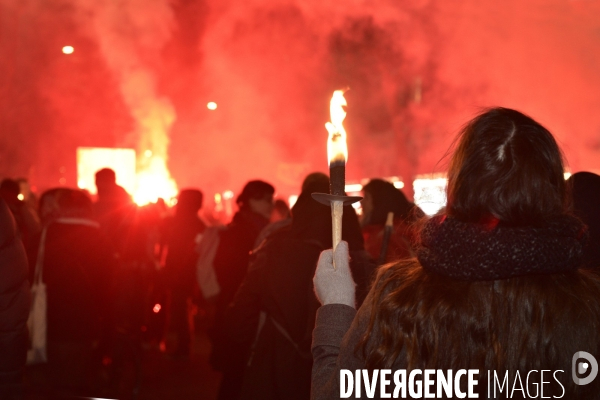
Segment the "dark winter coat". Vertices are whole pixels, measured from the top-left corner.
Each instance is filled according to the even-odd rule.
[[[4,201],[0,199],[0,398],[12,399],[20,389],[23,370],[25,364],[28,345],[28,334],[26,325],[30,304],[30,293],[28,279],[28,265],[24,247],[17,235],[16,224],[12,215]]]
[[[89,341],[98,339],[111,313],[111,302],[115,296],[112,290],[112,279],[116,269],[117,261],[110,243],[97,226],[93,226],[94,222],[87,220],[63,222],[59,219],[48,226],[45,240],[42,273],[43,280],[46,284],[47,295],[48,341]]]
[[[312,363],[310,352],[311,334],[316,311],[319,305],[312,290],[312,279],[319,254],[325,247],[318,242],[294,238],[290,230],[284,228],[284,232],[278,232],[257,252],[256,257],[227,315],[227,337],[234,343],[250,344],[256,338],[259,321],[259,315],[262,311],[266,317],[263,321],[250,365],[245,371],[241,399],[294,399],[307,399],[310,394],[310,374]]]
[[[240,354],[244,347],[235,347],[224,337],[224,316],[225,310],[233,298],[248,270],[250,255],[255,241],[260,232],[269,222],[266,218],[247,210],[240,210],[234,217],[232,222],[220,234],[219,245],[216,252],[213,264],[218,283],[221,290],[216,299],[215,318],[214,325],[209,333],[212,343],[212,350],[210,358],[211,365],[217,370],[226,371],[239,370],[243,367],[244,355]]]
[[[249,364],[244,374],[241,399],[307,399],[310,395],[310,381],[312,362],[310,347],[316,312],[319,304],[314,294],[312,281],[320,252],[331,246],[331,219],[329,207],[323,207],[306,195],[299,198],[291,227],[284,228],[272,234],[255,254],[248,273],[226,315],[226,335],[233,344],[245,345]],[[346,226],[354,231],[354,235],[343,231],[343,239],[351,241],[352,269],[355,280],[359,285],[357,299],[362,302],[361,293],[366,293],[368,281],[366,277],[371,266],[364,252],[356,215],[348,207]]]
[[[250,253],[253,249],[255,241],[262,229],[268,225],[269,220],[260,215],[250,211],[242,210],[235,214],[232,222],[228,225],[227,229],[221,232],[219,244],[213,264],[219,285],[221,289],[220,298],[219,302],[226,305],[230,302],[242,281],[247,273],[250,257]]]
[[[191,294],[196,281],[196,263],[198,255],[195,251],[197,235],[204,233],[206,226],[197,215],[177,215],[166,220],[164,224],[164,238],[167,248],[167,254],[165,262],[165,271],[169,286],[183,291],[188,294]]]
[[[125,190],[119,186],[115,186],[115,192],[112,197],[101,199],[94,204],[94,217],[100,224],[101,230],[110,241],[113,248],[118,254],[120,260],[124,263],[136,265],[152,263],[149,248],[149,238],[150,232],[154,227],[154,218],[151,208],[147,207],[141,208],[135,205]]]

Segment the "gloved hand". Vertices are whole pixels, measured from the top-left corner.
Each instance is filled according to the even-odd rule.
[[[349,254],[347,242],[341,241],[336,248],[334,253],[331,249],[323,251],[320,256],[313,281],[317,298],[322,305],[333,304],[344,304],[355,308],[355,283],[353,280],[349,265]],[[334,271],[333,262],[334,257],[336,268]]]

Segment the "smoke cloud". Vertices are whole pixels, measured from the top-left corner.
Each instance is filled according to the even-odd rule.
[[[348,181],[379,176],[401,176],[409,182],[416,174],[444,171],[445,165],[439,162],[461,125],[484,107],[500,105],[521,110],[546,125],[562,145],[571,170],[600,170],[600,87],[600,5],[592,0],[463,1],[459,4],[437,0],[402,1],[390,0],[315,1],[253,0],[242,2],[215,0],[30,1],[0,0],[0,49],[6,56],[0,62],[1,169],[8,175],[22,174],[43,186],[57,185],[60,178],[74,185],[74,155],[75,146],[125,146],[147,151],[164,161],[179,187],[197,186],[209,193],[231,189],[238,192],[246,180],[259,178],[272,182],[281,194],[294,194],[306,173],[327,168],[325,123],[329,120],[329,101],[335,89],[349,88],[346,127],[349,139]],[[64,56],[59,50],[65,44],[75,45],[74,55]],[[219,107],[211,112],[205,104],[215,101]]]

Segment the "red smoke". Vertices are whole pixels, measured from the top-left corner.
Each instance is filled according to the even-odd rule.
[[[2,124],[0,170],[2,174],[27,176],[40,186],[57,186],[61,177],[74,187],[76,146],[112,146],[137,148],[145,141],[131,102],[153,101],[172,106],[174,119],[169,128],[168,166],[179,187],[196,186],[208,191],[238,190],[249,179],[262,178],[275,184],[281,194],[293,194],[307,172],[327,169],[325,122],[329,121],[329,100],[334,90],[349,87],[346,124],[349,140],[348,180],[399,174],[409,181],[413,175],[444,170],[439,162],[460,125],[483,107],[498,105],[519,109],[545,124],[563,145],[571,170],[600,170],[600,65],[600,5],[590,0],[477,1],[448,2],[441,0],[400,1],[396,0],[318,1],[251,0],[243,2],[205,1],[129,0],[123,8],[107,9],[107,2],[0,0],[0,51],[0,120]],[[140,99],[127,95],[123,86],[132,72],[141,71],[146,78]],[[76,48],[72,55],[61,54],[65,44]],[[210,112],[205,104],[215,101],[219,108]]]

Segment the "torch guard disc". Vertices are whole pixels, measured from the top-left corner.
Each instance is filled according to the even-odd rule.
[[[312,193],[311,195],[314,200],[325,205],[330,205],[334,201],[341,201],[345,205],[349,205],[357,202],[363,199],[359,196],[345,196],[333,195],[326,193]]]

